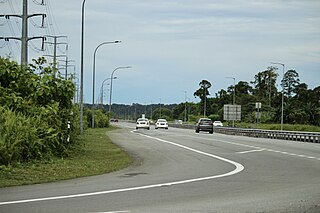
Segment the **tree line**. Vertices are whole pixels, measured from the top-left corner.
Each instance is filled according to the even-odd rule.
[[[320,85],[313,89],[309,88],[307,84],[300,82],[299,75],[296,70],[287,70],[284,74],[279,90],[277,86],[277,80],[279,76],[276,67],[270,66],[266,70],[258,72],[250,82],[240,81],[235,84],[235,89],[233,84],[226,89],[222,89],[217,92],[211,98],[210,89],[212,85],[208,80],[202,80],[199,84],[199,88],[192,94],[200,99],[200,103],[187,102],[183,102],[179,104],[159,105],[161,104],[143,105],[138,104],[126,105],[113,105],[114,117],[119,117],[125,119],[135,119],[145,113],[147,117],[155,120],[161,117],[170,120],[180,120],[193,122],[200,117],[206,116],[214,120],[223,120],[223,108],[225,104],[233,104],[234,100],[236,105],[241,105],[241,119],[243,122],[254,123],[256,120],[256,103],[260,102],[262,106],[261,111],[261,122],[266,123],[280,123],[282,107],[282,97],[283,99],[283,122],[290,124],[304,124],[320,126]]]

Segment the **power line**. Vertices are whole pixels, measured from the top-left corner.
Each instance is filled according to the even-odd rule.
[[[10,39],[19,40],[21,41],[21,64],[22,66],[26,66],[28,62],[28,41],[41,38],[44,44],[45,37],[36,36],[34,37],[28,37],[28,19],[35,16],[42,16],[42,24],[43,26],[44,18],[47,16],[44,14],[33,14],[29,15],[28,12],[28,4],[27,0],[23,0],[23,10],[22,15],[13,14],[5,15],[0,15],[0,17],[5,17],[6,19],[10,19],[10,17],[17,17],[22,19],[22,32],[21,37],[0,37],[0,39],[4,39],[5,41],[9,41]],[[14,8],[12,4],[11,5],[9,1],[9,4],[14,13]],[[13,28],[11,28],[12,33],[15,34]]]

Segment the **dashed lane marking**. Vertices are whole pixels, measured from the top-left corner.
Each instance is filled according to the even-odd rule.
[[[266,150],[264,149],[260,149],[256,150],[252,150],[237,152],[237,153],[241,154],[245,154],[255,152],[260,152]]]

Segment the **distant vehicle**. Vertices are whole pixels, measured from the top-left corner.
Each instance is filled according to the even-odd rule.
[[[181,120],[175,120],[175,124],[183,124],[183,121]]]
[[[118,119],[112,119],[109,121],[114,122],[118,122]]]
[[[223,123],[220,121],[214,121],[213,124],[214,127],[223,127]]]
[[[150,123],[148,119],[146,118],[139,118],[136,123],[136,129],[140,129],[141,128],[150,130]]]
[[[195,132],[198,133],[201,131],[205,131],[210,133],[211,135],[213,132],[213,123],[211,119],[207,118],[200,118],[196,124],[195,127]]]
[[[158,119],[156,123],[155,124],[155,129],[162,128],[168,129],[168,123],[166,119]]]

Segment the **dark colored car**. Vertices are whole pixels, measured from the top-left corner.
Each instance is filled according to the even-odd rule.
[[[195,132],[198,133],[201,131],[205,131],[210,133],[211,135],[213,132],[213,123],[211,119],[207,118],[200,118],[196,124],[195,127]]]

